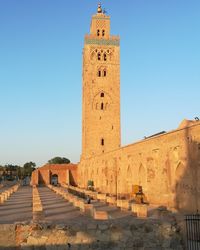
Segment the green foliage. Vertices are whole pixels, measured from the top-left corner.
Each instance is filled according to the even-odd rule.
[[[16,165],[8,164],[4,166],[5,170],[8,171],[17,171],[17,169],[21,166]]]
[[[55,157],[48,161],[49,164],[69,164],[70,162],[70,160],[64,157]]]
[[[27,176],[31,176],[32,172],[35,170],[36,164],[33,162],[26,162],[23,167],[17,165],[9,164],[8,164],[4,166],[0,165],[0,179],[12,180],[17,179],[22,179]]]
[[[88,180],[87,186],[89,187],[93,187],[94,185],[94,184],[93,180]]]
[[[93,180],[88,180],[87,185],[88,190],[94,191],[94,184]]]
[[[23,175],[26,176],[31,176],[32,172],[35,170],[36,164],[35,163],[31,161],[32,162],[28,162],[24,164],[23,169]]]

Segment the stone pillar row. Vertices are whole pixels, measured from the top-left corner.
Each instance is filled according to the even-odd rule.
[[[15,185],[11,187],[10,187],[6,190],[0,194],[0,204],[2,204],[6,201],[7,201],[10,196],[15,192],[17,191],[20,185],[21,184],[17,184]]]
[[[133,214],[134,215],[138,217],[147,217],[148,207],[148,205],[146,204],[138,204],[127,199],[118,199],[114,196],[110,196],[106,194],[84,189],[82,188],[71,186],[65,184],[61,186],[68,188],[77,192],[85,194],[85,195],[90,197],[93,199],[98,200],[98,201],[107,203],[108,205],[112,205],[116,206],[122,210],[123,211],[127,211],[131,210]]]
[[[57,194],[61,195],[64,199],[71,203],[76,207],[80,209],[81,212],[83,212],[88,215],[92,215],[92,209],[93,205],[91,204],[87,204],[85,199],[79,197],[70,193],[65,189],[63,189],[64,186],[64,188],[68,187],[67,185],[63,185],[63,187],[57,187],[50,185],[48,185],[48,189],[49,188]]]
[[[36,185],[34,185],[32,189],[32,193],[33,205],[32,210],[33,208],[33,221],[39,221],[44,220],[45,216],[45,215],[42,204],[38,189]]]
[[[84,197],[89,197],[93,199],[93,201],[89,204],[87,204],[87,200],[85,199],[70,193],[65,189],[61,187],[57,187],[50,185],[48,185],[49,188],[55,192],[55,193],[60,195],[65,199],[70,202],[76,207],[77,207],[83,212],[87,215],[91,216],[95,219],[103,220],[108,219],[110,218],[109,211],[99,210],[99,206],[114,205],[124,211],[126,211],[131,210],[133,215],[139,217],[147,217],[147,210],[148,206],[145,204],[141,204],[131,203],[130,201],[126,200],[118,200],[117,201],[115,197],[109,197],[105,195],[107,194],[99,194],[95,192],[88,190],[84,190],[77,187],[70,186],[66,185],[62,185],[62,186],[80,194]],[[101,205],[97,205],[98,200],[99,201],[103,203]]]

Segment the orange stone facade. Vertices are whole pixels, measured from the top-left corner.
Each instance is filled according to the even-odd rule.
[[[195,212],[200,209],[200,121],[197,120],[193,121],[184,120],[177,129],[163,134],[152,136],[127,146],[121,147],[120,144],[121,139],[120,132],[120,50],[119,37],[110,35],[110,17],[103,13],[100,4],[97,13],[92,18],[90,30],[90,34],[85,36],[85,40],[83,52],[83,88],[82,111],[82,151],[81,160],[78,166],[70,164],[65,165],[47,165],[33,172],[32,184],[49,184],[51,180],[51,175],[57,174],[59,183],[75,185],[87,189],[89,181],[94,183],[94,190],[104,194],[111,195],[120,201],[121,196],[128,200],[132,200],[133,185],[140,185],[150,205],[165,205],[168,209],[186,212]]]
[[[93,15],[90,28],[90,34],[86,35],[83,51],[83,96],[82,103],[83,101],[82,110],[82,159],[84,159],[113,150],[120,148],[120,66],[120,57],[119,36],[110,36],[110,17],[104,14],[99,9],[97,14]]]
[[[52,184],[53,177],[56,177],[57,179],[58,184],[65,184],[76,185],[77,177],[77,165],[73,164],[47,164],[37,169],[32,173],[31,184],[34,185],[45,185]]]
[[[126,199],[131,199],[133,185],[141,185],[144,193],[151,205],[164,205],[171,209],[176,209],[180,211],[195,211],[200,208],[200,122],[184,120],[177,129],[167,133],[142,140],[124,147],[120,147],[120,88],[119,37],[110,36],[110,17],[103,14],[99,6],[97,14],[92,17],[90,32],[85,38],[85,42],[83,52],[83,116],[82,155],[80,163],[78,165],[78,186],[87,188],[88,180],[92,180],[94,184],[94,189],[102,193],[109,194],[119,197],[126,197]],[[106,61],[104,61],[104,54],[106,54]],[[102,72],[106,71],[106,77]],[[103,144],[101,139],[104,139]]]

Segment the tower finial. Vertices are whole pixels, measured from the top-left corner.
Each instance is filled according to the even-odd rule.
[[[98,6],[97,13],[102,13],[101,3],[99,2]]]

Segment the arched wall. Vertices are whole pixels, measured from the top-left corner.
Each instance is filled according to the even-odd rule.
[[[95,185],[101,192],[114,194],[118,195],[123,194],[130,194],[132,191],[132,185],[142,185],[145,194],[149,202],[153,204],[164,205],[169,207],[187,211],[193,210],[200,205],[200,185],[196,178],[199,176],[200,156],[200,125],[189,128],[182,129],[141,141],[137,143],[106,153],[87,159],[82,160],[79,165],[78,169],[83,171],[86,179],[91,178],[95,181]],[[88,175],[90,167],[94,170],[92,175]],[[87,182],[87,180],[79,180],[80,185]],[[191,208],[190,202],[197,204]],[[181,179],[180,180],[177,189],[177,178]],[[87,169],[83,166],[89,166]]]

